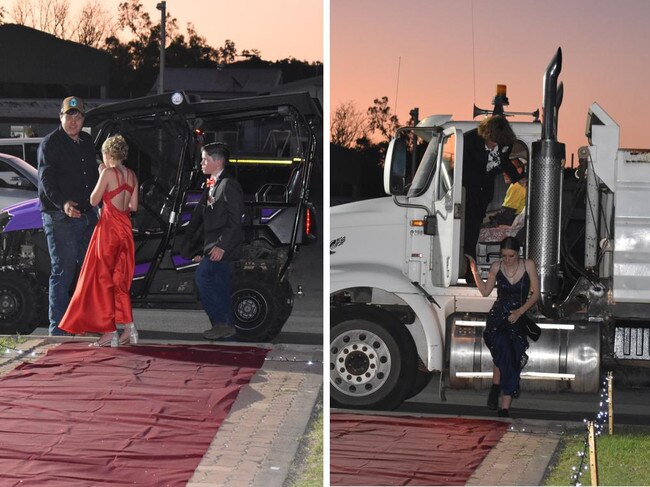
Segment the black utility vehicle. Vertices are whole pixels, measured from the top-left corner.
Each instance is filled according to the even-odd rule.
[[[119,133],[125,137],[130,149],[126,165],[135,171],[140,181],[140,206],[133,218],[136,267],[131,291],[134,307],[199,307],[193,276],[197,265],[180,255],[185,229],[200,197],[205,177],[200,170],[201,146],[219,140],[230,147],[232,170],[244,189],[246,210],[243,220],[246,238],[242,259],[234,265],[232,302],[239,340],[268,341],[279,332],[291,313],[293,305],[293,290],[289,280],[291,265],[300,246],[316,239],[315,211],[310,199],[311,180],[321,148],[322,114],[321,106],[305,93],[276,95],[206,102],[181,91],[101,106],[86,113],[85,124],[91,127],[97,151],[107,137]],[[35,326],[47,324],[47,286],[50,270],[50,263],[37,200],[31,200],[0,211],[0,333],[31,332]]]

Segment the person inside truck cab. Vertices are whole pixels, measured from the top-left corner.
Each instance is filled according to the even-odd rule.
[[[504,225],[511,226],[517,215],[521,214],[526,204],[527,182],[527,175],[524,173],[525,169],[521,164],[519,159],[510,159],[516,166],[521,176],[520,180],[516,182],[512,182],[508,176],[504,173],[504,178],[509,185],[500,210],[495,215],[490,216],[491,224],[495,226]]]
[[[465,207],[463,252],[476,260],[476,249],[482,222],[485,217],[487,208],[493,197],[495,176],[505,171],[512,182],[517,182],[521,177],[516,168],[510,160],[510,153],[516,140],[515,135],[509,123],[503,115],[487,116],[477,128],[464,133],[463,178],[463,185],[465,189]],[[465,278],[468,285],[476,285],[468,264],[466,268]]]

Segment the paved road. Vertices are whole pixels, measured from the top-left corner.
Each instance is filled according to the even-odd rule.
[[[313,345],[322,345],[323,339],[323,297],[322,243],[318,242],[314,245],[303,247],[298,254],[290,279],[295,293],[298,285],[302,286],[303,296],[295,296],[293,312],[274,343]],[[134,311],[134,319],[143,340],[180,341],[203,341],[202,333],[210,326],[206,315],[202,310],[182,309],[136,309]],[[47,327],[38,327],[32,335],[47,335]]]
[[[519,419],[551,421],[579,425],[583,419],[593,420],[599,409],[600,393],[546,392],[528,392],[524,390],[520,398],[515,400],[511,410],[513,417]],[[483,417],[494,417],[494,413],[486,408],[487,391],[461,390],[446,390],[446,402],[439,399],[437,376],[433,379],[421,393],[403,404],[398,410],[404,412],[457,415]],[[614,421],[619,424],[627,424],[650,425],[650,410],[647,406],[650,402],[650,387],[622,388],[617,387],[615,375],[614,380]]]

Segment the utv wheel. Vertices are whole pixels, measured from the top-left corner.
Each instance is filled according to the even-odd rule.
[[[246,271],[233,274],[231,297],[238,339],[245,341],[268,341],[277,335],[283,324],[278,322],[278,312],[277,297],[279,293],[278,288],[278,283],[261,271]]]
[[[29,333],[33,330],[42,307],[39,299],[40,295],[36,283],[29,275],[16,271],[1,270],[0,275],[0,334]]]
[[[276,299],[278,310],[278,322],[281,328],[282,327],[291,314],[294,303],[294,295],[292,287],[288,280],[283,280],[279,286],[279,292]]]
[[[354,305],[331,309],[330,351],[329,355],[331,403],[336,406],[348,408],[378,409],[391,410],[402,404],[413,384],[417,368],[417,352],[411,336],[402,323],[386,311],[366,305]]]

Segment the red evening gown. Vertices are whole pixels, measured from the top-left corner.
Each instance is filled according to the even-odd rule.
[[[133,192],[134,188],[121,181],[120,170],[114,169],[117,177],[118,185],[114,190],[105,192],[102,198],[103,204],[101,215],[91,238],[75,291],[67,310],[58,327],[70,333],[81,334],[87,332],[108,333],[116,330],[116,324],[124,324],[133,322],[131,302],[129,293],[135,267],[134,243],[130,218],[130,210],[121,211],[112,204],[112,199],[123,191]]]

